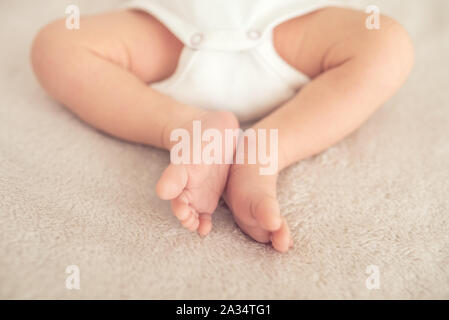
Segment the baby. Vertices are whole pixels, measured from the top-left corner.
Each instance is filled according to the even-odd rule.
[[[171,201],[172,211],[185,228],[205,236],[212,230],[211,217],[222,195],[241,230],[258,242],[269,243],[279,252],[286,252],[293,244],[288,225],[281,214],[276,195],[277,173],[290,165],[325,150],[355,130],[404,83],[413,65],[413,47],[406,31],[394,20],[385,16],[379,16],[379,28],[366,28],[367,14],[326,1],[316,0],[138,0],[127,3],[122,10],[81,18],[79,30],[68,30],[65,20],[58,20],[44,27],[37,36],[32,47],[31,60],[38,79],[47,92],[90,125],[111,135],[132,142],[172,150],[178,141],[175,132],[187,132],[194,136],[194,123],[199,124],[202,130],[210,129],[216,139],[224,139],[226,130],[237,130],[241,123],[251,121],[250,128],[258,132],[276,130],[276,148],[270,145],[270,153],[277,151],[277,170],[271,174],[261,174],[261,160],[237,162],[233,156],[237,149],[247,154],[252,147],[248,139],[240,139],[230,149],[230,159],[226,158],[225,146],[214,150],[214,157],[224,161],[171,163],[162,174],[155,190],[161,199]],[[196,155],[192,151],[184,159],[191,159]]]

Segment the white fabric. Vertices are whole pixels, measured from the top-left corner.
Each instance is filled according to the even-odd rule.
[[[152,87],[184,103],[203,108],[233,111],[241,121],[250,121],[261,117],[291,98],[301,87],[309,81],[308,77],[287,64],[278,54],[273,45],[272,30],[276,25],[293,17],[308,13],[319,8],[333,4],[337,5],[337,2],[310,0],[286,0],[280,1],[262,0],[229,1],[217,0],[135,0],[128,3],[125,7],[143,10],[153,15],[165,25],[185,44],[177,70],[173,76],[159,83],[152,84]]]

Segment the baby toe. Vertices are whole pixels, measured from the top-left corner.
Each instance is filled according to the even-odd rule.
[[[283,253],[288,251],[292,244],[291,238],[290,236],[290,232],[287,224],[285,218],[282,217],[282,224],[280,229],[272,233],[271,237],[271,241],[274,248],[275,249],[280,252]]]
[[[198,231],[199,235],[203,237],[209,234],[212,228],[212,223],[211,218],[213,217],[209,214],[200,214],[199,217],[199,224]]]
[[[188,204],[178,198],[177,198],[173,200],[172,199],[171,204],[172,210],[174,214],[179,220],[184,221],[188,219],[192,214],[191,208],[190,208]]]
[[[199,219],[197,214],[192,212],[189,217],[185,220],[181,221],[181,224],[187,229],[191,231],[195,231],[198,227],[199,223]]]

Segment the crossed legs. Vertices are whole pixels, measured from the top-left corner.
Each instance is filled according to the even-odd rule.
[[[82,18],[80,31],[66,30],[64,20],[57,21],[45,27],[36,37],[32,51],[32,62],[36,75],[47,92],[86,122],[98,129],[122,139],[170,150],[170,132],[178,127],[191,131],[193,119],[201,121],[203,129],[214,128],[222,132],[226,129],[236,129],[240,125],[232,113],[203,110],[172,99],[150,88],[147,84],[167,78],[175,71],[183,44],[158,21],[147,14],[135,11],[120,11]],[[371,31],[364,29],[364,13],[346,9],[328,8],[288,21],[275,29],[275,46],[279,53],[288,63],[309,75],[313,80],[292,99],[274,112],[254,125],[254,128],[279,129],[279,170],[315,154],[334,144],[357,128],[385,101],[401,86],[411,68],[413,59],[412,47],[405,31],[393,20],[383,17],[381,30]],[[163,173],[157,187],[158,197],[171,201],[173,211],[183,226],[204,236],[211,231],[211,216],[223,193],[240,229],[259,242],[270,242],[277,251],[285,252],[293,244],[287,223],[280,213],[276,197],[276,176],[260,176],[257,165],[170,165]]]

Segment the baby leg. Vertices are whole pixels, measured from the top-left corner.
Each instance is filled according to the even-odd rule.
[[[331,146],[355,130],[383,103],[395,93],[407,78],[413,63],[413,49],[408,35],[398,23],[387,17],[381,17],[381,28],[377,30],[369,30],[365,28],[366,15],[361,12],[347,9],[329,8],[284,23],[275,30],[275,45],[280,55],[289,63],[310,76],[313,80],[299,92],[296,96],[274,112],[254,125],[254,129],[278,129],[279,143],[279,166],[280,170],[296,162],[316,154]],[[272,242],[274,248],[282,252],[288,250],[291,240],[287,224],[280,214],[276,196],[276,176],[260,176],[258,166],[250,165],[232,165],[226,191],[226,199],[234,214],[236,221],[243,230],[257,241],[264,242]]]
[[[191,106],[184,105],[150,88],[147,83],[157,82],[168,77],[175,71],[183,44],[154,18],[147,14],[135,11],[121,11],[81,18],[80,30],[67,30],[63,20],[53,22],[41,30],[34,41],[31,57],[34,70],[42,85],[50,95],[92,126],[114,136],[128,141],[145,144],[166,149],[170,149],[170,132],[177,128],[184,128],[191,130],[193,120],[200,120],[205,129],[212,126],[217,129],[234,128],[239,125],[231,113],[207,112]],[[163,199],[172,201],[174,213],[186,228],[199,231],[203,235],[208,233],[211,227],[210,214],[214,211],[225,185],[229,167],[225,165],[216,165],[178,166],[170,165],[163,175],[157,186],[157,193]]]

